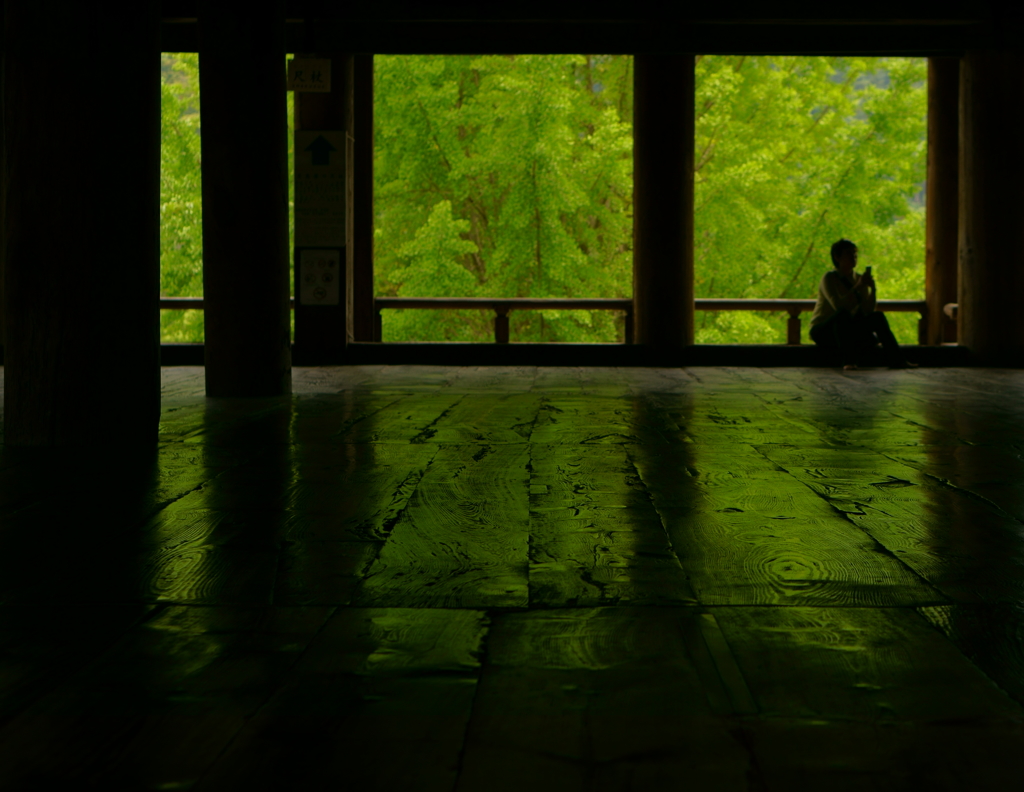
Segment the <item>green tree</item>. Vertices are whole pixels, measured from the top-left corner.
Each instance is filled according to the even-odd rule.
[[[198,53],[164,53],[162,58],[161,114],[162,118],[160,220],[161,295],[171,297],[200,297],[203,293],[202,268],[202,216]],[[203,311],[161,311],[161,336],[163,341],[176,342],[203,341]]]
[[[629,297],[632,278],[632,61],[628,56],[377,56],[376,61],[375,150],[375,276],[379,295],[515,297]],[[864,264],[873,264],[881,297],[918,298],[923,294],[925,125],[924,59],[703,56],[696,61],[695,218],[695,284],[698,297],[813,297],[832,242],[843,235],[858,242]],[[202,258],[198,55],[164,54],[162,87],[161,290],[167,296],[202,296]],[[607,312],[547,311],[512,313],[512,337],[521,340],[610,341],[622,338],[621,318]],[[454,312],[446,318],[425,310],[385,313],[386,340],[490,340],[492,318],[480,311]],[[785,322],[782,315],[741,312],[697,315],[698,342],[783,342]],[[164,312],[161,321],[164,341],[202,341],[202,312]],[[896,315],[892,321],[902,341],[913,341],[913,315]]]
[[[386,296],[573,297],[628,297],[631,291],[631,59],[625,56],[378,56],[375,60],[375,275],[378,294]],[[614,340],[622,337],[621,320],[605,312],[548,311],[512,313],[512,336],[519,340]],[[491,319],[482,312],[461,312],[444,320],[431,311],[386,312],[383,338],[390,340],[488,340],[492,338]]]
[[[839,237],[853,238],[861,250],[861,265],[873,265],[881,298],[923,298],[924,223],[923,188],[926,148],[926,64],[925,59],[709,56],[696,59],[695,221],[695,288],[697,297],[802,298],[815,296],[819,279],[830,266],[829,247]],[[785,342],[784,314],[706,313],[697,314],[696,341],[704,343]],[[889,317],[904,342],[915,341],[912,314]]]
[[[163,53],[161,57],[162,74],[161,89],[161,183],[160,206],[161,230],[161,295],[168,297],[203,297],[203,268],[199,57],[197,53]],[[204,311],[169,311],[161,311],[161,337],[164,342],[202,342],[204,338]],[[294,163],[292,130],[293,94],[288,92],[286,101],[289,124],[289,207],[292,201]],[[294,238],[293,212],[289,211],[290,239]]]
[[[627,56],[377,56],[376,62],[375,257],[378,295],[467,296],[630,296],[632,259],[632,59]],[[923,292],[925,126],[927,122],[924,59],[701,56],[696,64],[695,208],[695,284],[698,297],[814,297],[831,242],[845,236],[858,242],[864,264],[873,264],[881,297],[920,298]],[[621,326],[606,312],[512,313],[513,337],[523,340],[613,340],[621,337]],[[490,340],[490,318],[477,311],[443,318],[430,311],[386,312],[386,340]],[[785,315],[737,312],[698,314],[697,341],[707,343],[784,342]],[[411,258],[409,245],[443,203],[446,228],[474,246],[444,254],[473,279],[434,278],[438,259]],[[913,341],[913,315],[895,315],[891,320],[904,341]]]

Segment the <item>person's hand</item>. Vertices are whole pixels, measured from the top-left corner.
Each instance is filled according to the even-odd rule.
[[[856,282],[856,287],[873,288],[875,284],[872,275],[866,272],[859,275]]]

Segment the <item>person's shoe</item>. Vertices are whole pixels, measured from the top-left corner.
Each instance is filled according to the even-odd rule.
[[[858,368],[857,364],[852,363],[848,363],[843,366],[843,370],[857,370]]]
[[[889,366],[890,369],[899,369],[918,368],[919,364],[904,360],[898,361]]]

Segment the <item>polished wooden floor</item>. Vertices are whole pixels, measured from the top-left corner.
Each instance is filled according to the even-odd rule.
[[[6,449],[0,460],[0,789],[524,791],[623,790],[1007,790],[1024,777],[1024,371],[981,369],[864,370],[721,368],[665,369],[409,367],[296,368],[293,398],[206,401],[201,368],[165,368],[161,441],[155,452],[122,453],[94,446],[47,454]]]

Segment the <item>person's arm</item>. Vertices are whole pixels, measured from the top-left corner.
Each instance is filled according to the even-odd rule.
[[[859,286],[862,290],[862,299],[861,303],[862,311],[867,314],[874,312],[876,309],[877,298],[875,284],[872,275],[865,273],[859,279]]]

